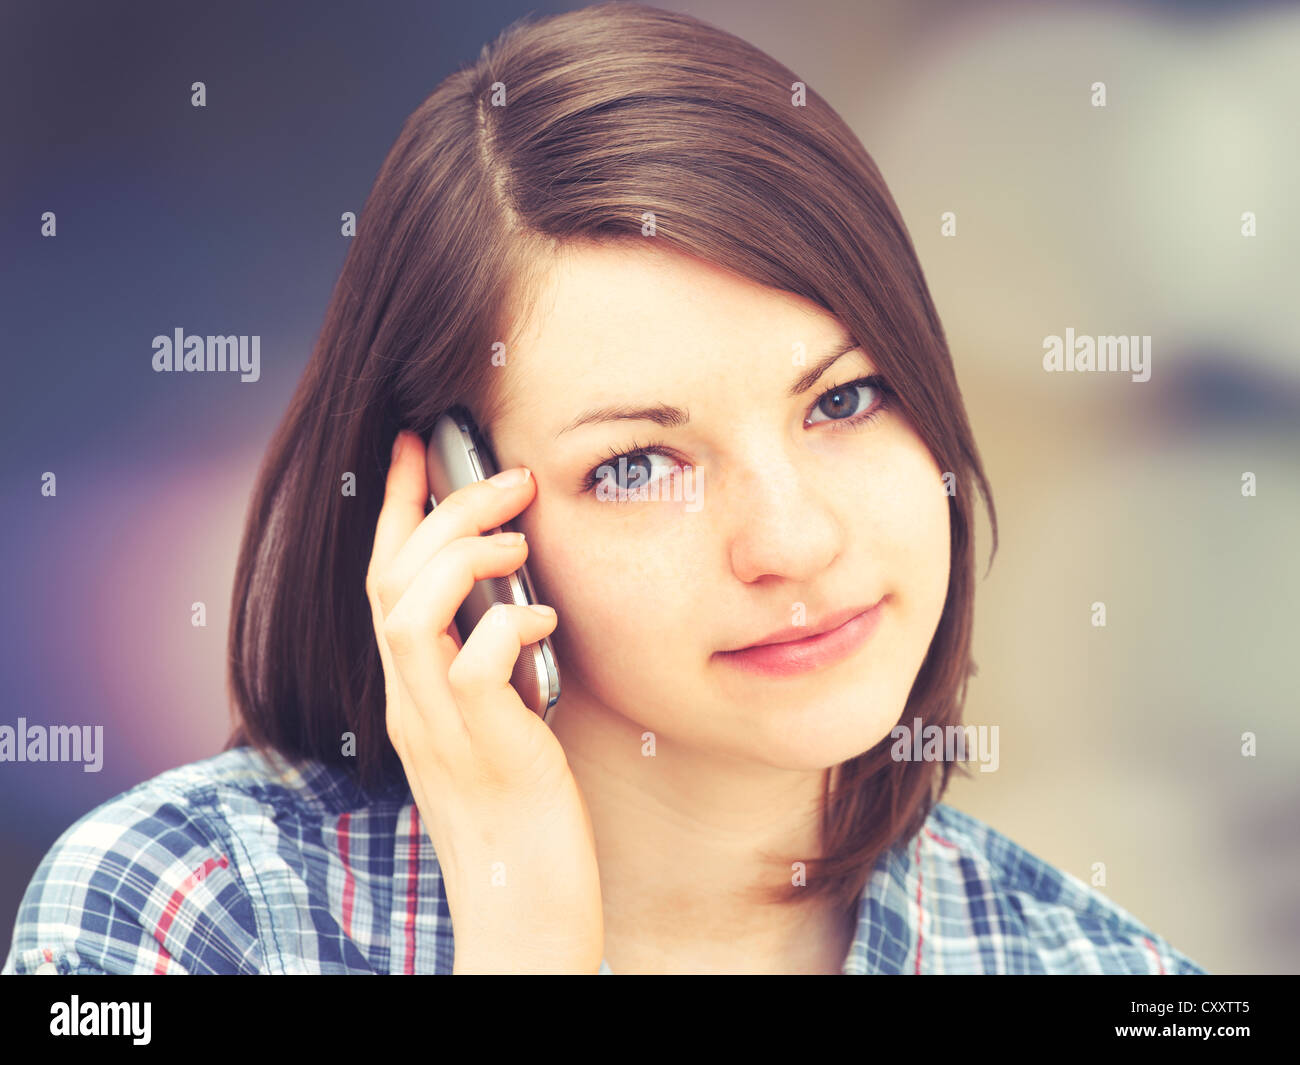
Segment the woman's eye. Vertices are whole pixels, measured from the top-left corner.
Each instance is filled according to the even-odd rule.
[[[883,407],[887,398],[888,390],[879,376],[873,376],[833,388],[821,396],[804,424],[818,424],[820,420],[815,417],[818,413],[826,415],[821,421],[852,422],[868,420],[876,415]],[[855,418],[859,411],[864,412]]]
[[[681,466],[670,456],[660,451],[648,450],[644,448],[609,457],[589,473],[584,487],[589,491],[594,491],[599,499],[636,498],[637,492],[643,492],[653,483],[664,479]]]

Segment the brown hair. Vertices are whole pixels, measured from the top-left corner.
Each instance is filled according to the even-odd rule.
[[[940,727],[959,723],[969,675],[974,589],[973,488],[987,503],[996,553],[996,518],[940,322],[903,220],[873,161],[841,118],[811,88],[797,107],[798,77],[754,46],[690,16],[629,3],[605,3],[564,14],[513,23],[471,64],[453,73],[408,117],[368,196],[314,352],[260,470],[234,580],[229,666],[236,727],[226,747],[247,744],[342,767],[366,786],[405,779],[386,732],[384,683],[364,583],[393,440],[400,427],[427,436],[438,416],[455,402],[465,404],[488,433],[497,411],[490,384],[492,342],[508,335],[531,297],[547,251],[570,242],[655,239],[759,283],[805,297],[834,315],[870,355],[941,470],[952,472],[950,581],[944,611],[902,716]],[[952,763],[893,761],[888,738],[827,774],[822,807],[823,857],[807,860],[807,887],[785,886],[771,897],[794,902],[817,896],[846,909],[854,903],[881,852],[915,834],[947,785]],[[356,735],[355,757],[340,751],[345,731]],[[339,488],[346,473],[355,472],[355,496]],[[643,236],[644,213],[653,212],[654,236]]]

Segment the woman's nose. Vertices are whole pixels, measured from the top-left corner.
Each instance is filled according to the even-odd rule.
[[[729,551],[732,570],[740,580],[750,583],[769,575],[797,582],[808,581],[831,565],[842,549],[843,528],[827,494],[832,489],[809,478],[808,471],[784,456],[729,471],[718,502],[727,509],[726,525],[730,539]]]

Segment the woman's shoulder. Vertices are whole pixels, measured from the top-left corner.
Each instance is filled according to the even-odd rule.
[[[112,973],[263,972],[265,958],[250,890],[262,870],[275,863],[290,837],[299,842],[313,825],[337,812],[374,804],[376,795],[362,791],[345,771],[316,762],[292,763],[247,747],[236,747],[205,759],[170,769],[113,797],[77,819],[56,840],[37,867],[20,904],[11,947],[0,973]]]
[[[1100,891],[1039,857],[983,821],[942,802],[933,808],[922,832],[931,859],[929,892],[940,939],[947,938],[957,952],[979,950],[983,971],[1044,971],[1052,973],[1097,973],[1206,974],[1205,970]],[[964,938],[966,947],[955,946]]]
[[[129,789],[91,812],[91,817],[114,806],[133,807],[178,797],[197,809],[219,809],[225,817],[247,805],[297,811],[304,815],[336,815],[387,800],[402,801],[409,796],[404,780],[367,790],[360,785],[350,771],[315,760],[290,760],[272,751],[265,751],[249,746],[237,746],[200,760],[169,769]]]

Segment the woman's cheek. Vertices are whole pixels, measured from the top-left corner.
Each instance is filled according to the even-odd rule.
[[[526,564],[539,599],[556,609],[559,623],[550,638],[559,660],[563,686],[566,666],[571,677],[587,673],[598,664],[601,672],[625,669],[627,664],[619,660],[625,649],[642,643],[631,629],[636,616],[635,586],[626,580],[627,560],[590,535],[591,523],[576,516],[564,521],[551,521],[549,514],[546,521],[533,523],[537,529],[520,524],[529,540],[529,554]]]
[[[896,542],[900,544],[915,606],[930,636],[938,624],[947,592],[951,560],[949,499],[943,484],[942,473],[919,438],[912,435],[906,452],[907,460],[899,465],[903,473],[897,487],[902,505],[898,509],[900,524],[896,531]]]
[[[548,515],[545,520],[528,522],[521,519],[515,523],[527,536],[528,553],[525,563],[539,600],[556,608],[561,628],[581,617],[591,608],[599,609],[599,603],[585,602],[585,588],[600,572],[598,563],[582,550],[582,545],[575,542],[571,523],[552,521]]]

